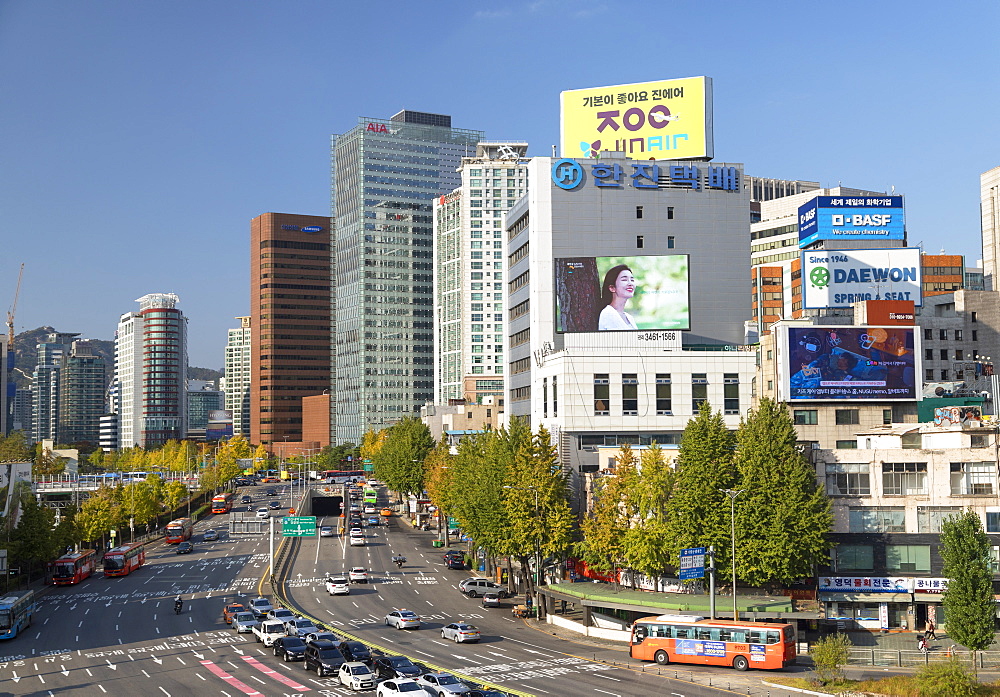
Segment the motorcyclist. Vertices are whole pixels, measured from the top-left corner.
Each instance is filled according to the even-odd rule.
[[[174,609],[176,614],[180,614],[182,610],[183,606],[183,602],[181,596],[179,595],[175,597],[174,604]]]

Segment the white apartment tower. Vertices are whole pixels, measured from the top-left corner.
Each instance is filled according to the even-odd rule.
[[[983,265],[985,280],[985,290],[1000,290],[1000,285],[996,280],[997,269],[1000,258],[1000,165],[981,174],[981,205],[982,227]]]
[[[179,296],[169,293],[150,293],[138,299],[140,311],[123,314],[120,318],[115,339],[115,376],[117,392],[119,448],[157,446],[171,439],[183,439],[187,430],[187,320],[177,306]]]
[[[225,358],[225,376],[224,380],[225,402],[225,409],[231,412],[233,420],[233,435],[250,436],[251,346],[251,317],[236,317],[242,323],[239,328],[229,329]]]
[[[506,263],[503,238],[503,218],[509,208],[526,193],[528,182],[526,153],[528,144],[522,141],[483,141],[478,144],[475,157],[463,157],[460,169],[462,186],[436,200],[434,207],[435,317],[435,404],[464,398],[477,404],[492,396],[498,404],[504,393],[504,362],[503,337]]]

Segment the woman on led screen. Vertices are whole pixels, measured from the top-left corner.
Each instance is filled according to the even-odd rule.
[[[605,276],[603,285],[601,298],[604,306],[600,313],[598,330],[637,330],[638,328],[632,316],[625,311],[626,302],[634,296],[636,288],[636,282],[631,270],[627,265],[621,264],[611,268]]]

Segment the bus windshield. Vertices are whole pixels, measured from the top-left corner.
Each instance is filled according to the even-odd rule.
[[[11,616],[11,609],[2,609],[0,612],[0,629],[9,629],[12,627]]]
[[[104,559],[104,566],[105,570],[119,570],[124,568],[124,557],[120,555],[116,556],[106,556]]]
[[[55,565],[52,574],[54,578],[69,578],[73,577],[75,573],[75,569],[73,564],[60,563]]]

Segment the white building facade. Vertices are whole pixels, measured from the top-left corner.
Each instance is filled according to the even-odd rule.
[[[241,322],[241,327],[229,329],[225,357],[224,376],[225,409],[231,412],[233,420],[233,434],[249,437],[250,427],[251,349],[251,340],[252,330],[250,317],[237,317]]]
[[[503,335],[505,298],[504,269],[506,264],[503,237],[503,216],[527,190],[527,143],[519,141],[482,141],[477,146],[476,157],[463,158],[461,168],[462,186],[436,200],[434,205],[435,273],[435,402],[439,405],[458,398],[481,404],[485,396],[503,400],[505,365]]]

